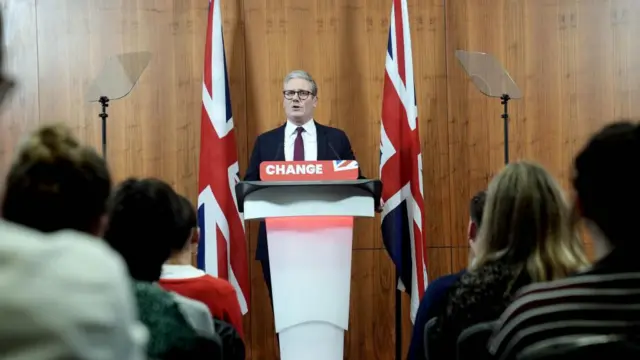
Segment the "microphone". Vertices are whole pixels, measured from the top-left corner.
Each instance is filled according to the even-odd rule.
[[[274,157],[272,161],[275,161],[278,157],[282,151],[282,150],[284,143],[285,142],[280,142],[277,149],[276,155]]]
[[[327,141],[328,145],[336,157],[337,159],[335,160],[342,160],[341,158],[332,145],[331,142]]]

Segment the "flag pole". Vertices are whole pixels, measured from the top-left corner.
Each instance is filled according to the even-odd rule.
[[[402,360],[402,297],[401,299],[402,294],[397,285],[396,287],[395,305],[395,317],[396,341],[395,339],[396,347],[396,360]],[[400,277],[396,268],[396,278],[398,284]]]

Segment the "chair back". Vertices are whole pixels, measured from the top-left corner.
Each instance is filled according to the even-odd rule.
[[[640,359],[640,339],[635,337],[629,337],[622,335],[574,335],[555,338],[539,342],[524,349],[517,356],[517,360],[581,360],[588,359],[623,360]]]
[[[489,340],[496,325],[496,321],[490,321],[473,325],[462,331],[457,340],[457,360],[466,360],[470,359],[477,360],[482,360],[491,359],[491,358],[487,345]]]
[[[425,355],[424,359],[427,360],[434,357],[430,356],[429,349],[429,340],[437,319],[438,318],[434,317],[429,320],[425,325],[423,335],[423,342]]]
[[[214,327],[217,334],[219,335],[222,342],[223,351],[225,360],[245,360],[245,345],[243,340],[233,326],[224,321],[214,318]]]

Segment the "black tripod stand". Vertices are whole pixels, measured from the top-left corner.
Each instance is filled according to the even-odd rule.
[[[98,99],[102,106],[102,110],[99,116],[102,120],[102,150],[103,156],[106,161],[107,158],[107,132],[106,119],[108,118],[107,109],[109,105],[109,98],[106,96],[102,96]]]
[[[106,121],[108,117],[107,108],[111,100],[118,100],[128,95],[131,91],[151,59],[151,54],[148,52],[133,52],[129,53],[124,53],[112,56],[106,61],[101,71],[92,82],[87,92],[86,98],[90,102],[100,102],[102,110],[98,116],[102,119],[102,154],[105,160],[107,159],[107,125]]]
[[[509,123],[508,106],[508,102],[511,98],[508,94],[504,94],[500,97],[503,108],[503,113],[500,117],[503,119],[504,127],[504,158],[505,164],[506,166],[509,162]]]
[[[486,96],[500,98],[503,106],[503,113],[500,117],[503,119],[504,133],[504,159],[505,165],[509,163],[509,126],[508,103],[510,99],[519,99],[523,96],[520,90],[509,74],[494,56],[483,52],[474,52],[462,50],[456,50],[455,55],[463,68],[477,89]]]

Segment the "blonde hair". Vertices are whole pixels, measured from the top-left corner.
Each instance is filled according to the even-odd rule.
[[[568,276],[588,264],[582,242],[572,226],[570,210],[559,186],[550,174],[542,167],[533,163],[522,161],[507,165],[490,183],[485,206],[483,222],[479,234],[480,248],[472,267],[474,269],[493,261],[500,260],[512,265],[521,266],[528,274],[532,282],[548,281]]]
[[[41,127],[30,134],[20,146],[6,179],[6,187],[2,203],[2,216],[7,220],[47,232],[68,228],[80,231],[91,232],[100,218],[106,211],[106,202],[111,190],[111,178],[104,159],[91,148],[80,144],[69,128],[63,125],[54,124]]]

